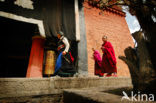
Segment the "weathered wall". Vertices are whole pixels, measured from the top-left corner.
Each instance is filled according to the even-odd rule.
[[[80,24],[79,22],[80,30],[80,41],[78,43],[78,73],[81,75],[88,75],[88,59],[87,56],[88,58],[87,51],[87,44],[86,37],[85,24],[84,11],[84,7],[81,6],[83,5],[79,5],[79,20]]]
[[[125,17],[108,11],[103,11],[105,12],[101,13],[101,10],[92,7],[88,5],[89,4],[85,2],[84,5],[85,20],[86,28],[87,42],[88,60],[88,73],[89,75],[93,75],[94,73],[94,62],[92,58],[91,58],[93,53],[92,49],[93,47],[99,51],[100,51],[102,57],[102,55],[101,46],[103,42],[102,41],[102,37],[104,34],[107,35],[108,39],[112,44],[115,50],[115,52],[117,60],[117,64],[118,76],[130,76],[128,68],[126,64],[122,61],[118,59],[119,54],[120,55],[124,55],[124,49],[129,46],[134,46],[133,41],[129,31],[128,26],[126,22]]]

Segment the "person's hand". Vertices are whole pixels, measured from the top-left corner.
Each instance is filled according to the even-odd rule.
[[[66,55],[66,51],[63,51],[62,54],[65,55]]]
[[[58,47],[57,49],[59,52],[60,48],[60,47]]]
[[[103,50],[106,48],[102,47],[100,48]]]

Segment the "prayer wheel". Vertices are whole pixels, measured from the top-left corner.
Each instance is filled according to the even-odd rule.
[[[54,74],[55,68],[55,63],[56,59],[55,52],[51,50],[48,50],[46,53],[46,57],[45,68],[44,75],[50,76]]]

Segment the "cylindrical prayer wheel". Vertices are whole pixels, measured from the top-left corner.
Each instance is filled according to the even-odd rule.
[[[56,59],[55,52],[51,50],[49,50],[46,52],[46,56],[45,69],[44,74],[48,76],[53,75],[55,70],[55,63]]]

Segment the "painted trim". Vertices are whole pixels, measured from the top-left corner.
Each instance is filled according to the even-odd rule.
[[[76,27],[76,41],[80,41],[80,32],[79,19],[79,13],[78,4],[78,0],[75,0],[75,17],[76,21],[75,19],[76,25],[75,23]]]
[[[15,20],[29,23],[36,24],[38,25],[38,27],[40,34],[42,37],[47,37],[45,35],[45,31],[44,27],[43,22],[42,20],[39,20],[31,18],[27,18],[22,16],[18,16],[14,14],[1,11],[0,12],[0,16],[4,17]]]

